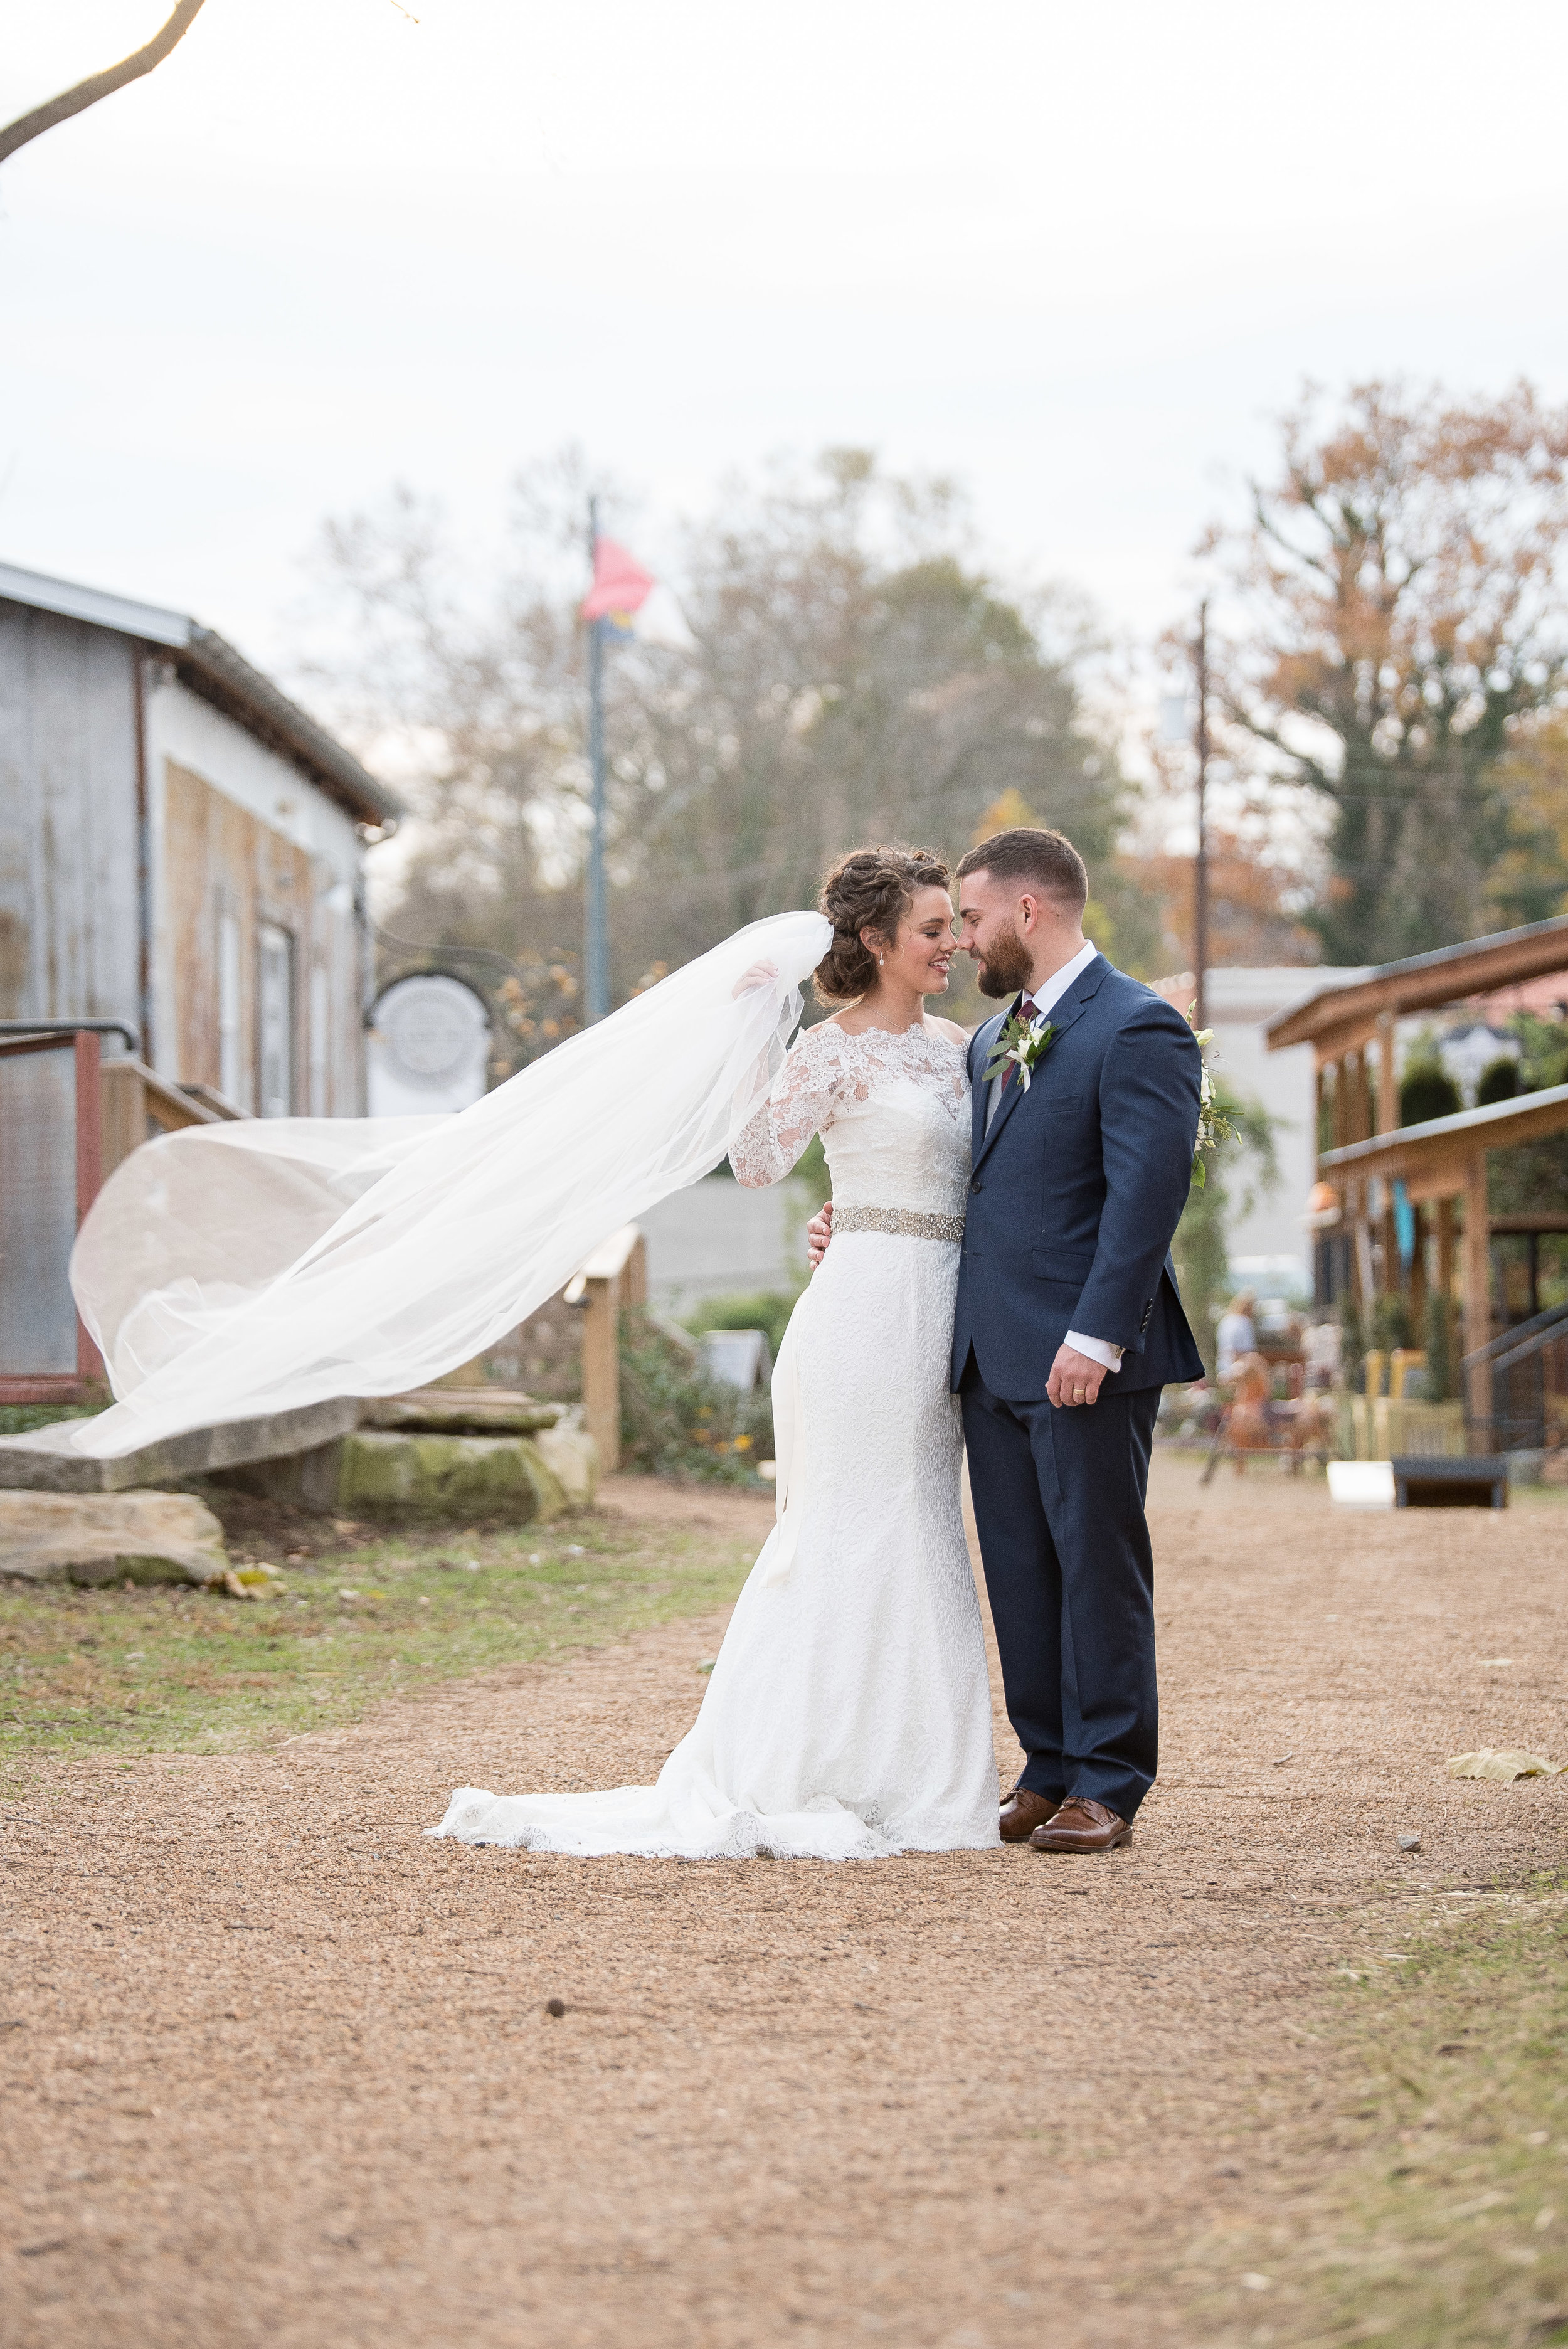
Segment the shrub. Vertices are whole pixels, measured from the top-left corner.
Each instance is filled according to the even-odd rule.
[[[800,1291],[785,1291],[724,1295],[706,1301],[683,1317],[685,1326],[698,1335],[709,1330],[762,1330],[768,1337],[770,1359],[777,1360],[788,1323]]]
[[[1427,1357],[1425,1376],[1427,1399],[1434,1402],[1451,1401],[1458,1393],[1458,1357],[1453,1301],[1437,1289],[1428,1295],[1426,1309],[1425,1349]]]
[[[1457,1084],[1437,1058],[1413,1060],[1408,1066],[1398,1088],[1399,1117],[1401,1125],[1416,1124],[1459,1112],[1464,1105]]]
[[[1491,1061],[1481,1072],[1477,1084],[1476,1106],[1513,1099],[1530,1089],[1517,1061],[1511,1056],[1503,1055]]]
[[[1396,1349],[1408,1349],[1412,1343],[1408,1303],[1401,1294],[1386,1292],[1376,1295],[1371,1301],[1368,1317],[1370,1345],[1373,1350],[1390,1351]]]
[[[622,1314],[620,1352],[623,1462],[625,1466],[654,1474],[742,1484],[754,1481],[757,1461],[773,1456],[771,1396],[765,1386],[747,1394],[707,1376],[693,1350],[645,1308],[629,1308]]]

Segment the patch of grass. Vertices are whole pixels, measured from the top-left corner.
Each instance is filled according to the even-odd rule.
[[[504,1663],[605,1643],[646,1626],[726,1604],[737,1594],[756,1550],[743,1537],[709,1526],[637,1525],[591,1513],[541,1528],[420,1528],[333,1544],[341,1555],[291,1563],[264,1551],[284,1570],[278,1596],[244,1603],[184,1586],[105,1589],[0,1584],[0,1776],[12,1777],[26,1757],[82,1750],[232,1750],[355,1719],[377,1701]]]
[[[63,1421],[96,1415],[98,1405],[79,1404],[0,1404],[0,1435],[21,1434]]]
[[[1204,2296],[1213,2340],[1289,2343],[1304,2349],[1385,2339],[1408,2349],[1534,2349],[1568,2341],[1568,1885],[1542,1878],[1527,1892],[1485,1898],[1470,1909],[1398,1928],[1405,1945],[1346,1967],[1336,1987],[1334,2033],[1351,2058],[1351,2088],[1315,2178],[1267,2235],[1238,2233],[1205,2245],[1200,2265],[1223,2265],[1233,2281],[1224,2302]]]

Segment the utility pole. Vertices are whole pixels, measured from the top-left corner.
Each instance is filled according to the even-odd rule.
[[[1200,604],[1197,635],[1193,649],[1196,678],[1197,708],[1195,739],[1197,760],[1196,809],[1196,846],[1194,881],[1195,1024],[1200,1030],[1206,1026],[1205,979],[1209,951],[1208,864],[1206,829],[1206,781],[1210,749],[1207,710],[1208,670],[1207,649],[1207,598]]]
[[[585,891],[583,978],[585,1019],[590,1024],[607,1016],[611,1009],[604,864],[605,786],[603,696],[603,626],[596,616],[588,621],[589,740],[592,789],[592,822]],[[589,502],[589,545],[591,577],[596,563],[598,537],[598,500],[592,496]]]

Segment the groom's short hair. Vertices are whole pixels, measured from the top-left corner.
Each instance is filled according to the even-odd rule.
[[[956,867],[957,879],[984,871],[995,880],[1028,885],[1067,910],[1083,911],[1088,894],[1088,874],[1081,856],[1064,834],[1052,829],[1019,826],[1002,831],[968,850]]]

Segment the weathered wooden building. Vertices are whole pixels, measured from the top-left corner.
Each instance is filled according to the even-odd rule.
[[[210,1090],[251,1115],[356,1114],[364,1111],[367,936],[363,912],[365,845],[396,820],[397,802],[356,759],[217,634],[183,615],[0,564],[0,1020],[122,1019],[139,1035],[141,1060],[170,1085]]]

